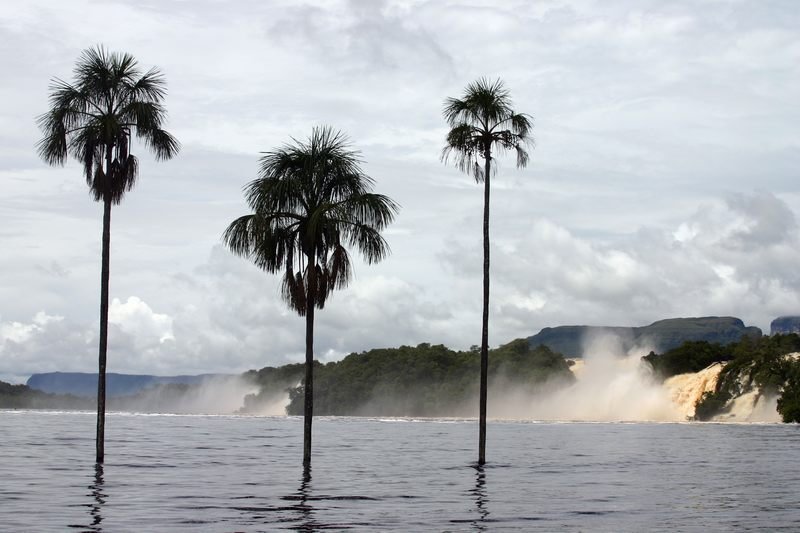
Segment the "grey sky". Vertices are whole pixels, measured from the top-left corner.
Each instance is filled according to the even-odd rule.
[[[671,316],[733,315],[764,329],[779,314],[800,313],[800,245],[796,218],[800,210],[800,6],[794,0],[578,1],[198,1],[0,1],[0,61],[4,75],[0,113],[0,278],[0,379],[53,370],[93,371],[96,365],[101,205],[91,201],[78,164],[52,169],[37,158],[35,117],[46,110],[50,78],[72,79],[72,68],[82,49],[98,44],[135,55],[143,68],[160,67],[168,81],[168,128],[184,146],[176,160],[156,164],[139,145],[140,183],[112,215],[110,371],[152,373],[234,372],[302,359],[304,323],[278,299],[278,281],[221,248],[219,236],[231,219],[246,212],[240,188],[255,176],[258,153],[308,135],[314,125],[329,124],[348,133],[378,189],[403,206],[387,237],[394,254],[379,266],[358,265],[352,288],[336,294],[318,318],[316,350],[322,360],[373,347],[430,342],[461,348],[478,343],[480,322],[480,243],[481,191],[471,178],[438,161],[446,130],[441,104],[479,76],[501,77],[511,90],[517,110],[534,115],[536,145],[528,169],[517,171],[511,158],[503,159],[493,187],[492,346],[559,324],[639,325]]]

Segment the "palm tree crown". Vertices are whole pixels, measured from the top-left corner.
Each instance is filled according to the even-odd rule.
[[[231,223],[222,239],[235,254],[251,259],[258,267],[271,273],[283,272],[282,295],[291,308],[305,316],[309,296],[317,308],[323,308],[327,298],[332,290],[345,287],[351,278],[352,268],[346,244],[357,248],[368,263],[377,262],[388,254],[388,246],[380,233],[393,219],[398,206],[386,196],[369,192],[374,181],[361,171],[358,153],[350,149],[346,136],[327,127],[315,128],[307,142],[296,142],[265,154],[259,159],[259,177],[245,187],[246,200],[254,213],[240,217]]]
[[[135,183],[138,170],[138,161],[130,152],[131,134],[135,133],[154,154],[157,160],[170,159],[179,151],[179,143],[162,128],[167,113],[161,103],[166,93],[165,79],[156,68],[141,75],[134,57],[129,54],[109,53],[102,46],[83,51],[74,70],[75,82],[71,84],[55,78],[51,85],[50,110],[38,118],[37,122],[45,137],[37,144],[38,154],[50,165],[63,165],[69,154],[82,163],[86,179],[95,200],[119,204],[125,193],[131,190]]]
[[[462,98],[448,98],[445,102],[443,114],[450,128],[442,154],[442,158],[446,163],[450,153],[454,155],[456,164],[461,170],[473,175],[478,182],[483,182],[485,170],[478,164],[478,159],[492,159],[491,152],[493,147],[501,151],[515,151],[517,167],[526,167],[529,155],[526,149],[532,144],[532,117],[526,114],[514,112],[509,92],[500,79],[492,82],[484,77],[467,86]]]

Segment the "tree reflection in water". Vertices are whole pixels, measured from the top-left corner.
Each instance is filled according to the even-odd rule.
[[[94,501],[89,506],[89,513],[92,521],[89,527],[90,531],[100,532],[102,529],[101,524],[103,519],[101,511],[106,501],[106,495],[103,491],[104,483],[104,472],[102,464],[96,463],[94,466],[95,470],[94,479],[94,483],[88,486],[91,495]]]
[[[297,502],[292,508],[298,512],[299,518],[299,524],[291,529],[306,532],[318,531],[321,525],[316,522],[314,518],[314,508],[310,505],[311,495],[311,465],[304,465],[300,486],[298,490],[295,494],[284,497],[284,499]]]
[[[474,488],[470,491],[475,499],[475,507],[477,511],[478,517],[473,523],[474,527],[480,531],[486,531],[488,528],[488,517],[490,513],[487,506],[488,501],[487,498],[486,488],[485,467],[482,465],[476,465],[476,483]]]

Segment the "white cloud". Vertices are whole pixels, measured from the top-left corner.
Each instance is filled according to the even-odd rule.
[[[795,312],[800,292],[800,278],[796,267],[800,262],[800,242],[795,215],[782,200],[764,191],[750,194],[736,194],[702,208],[675,229],[643,227],[626,239],[604,244],[578,237],[549,220],[533,220],[528,233],[517,235],[513,247],[496,248],[493,272],[496,283],[495,301],[498,305],[495,317],[498,329],[503,330],[503,323],[520,326],[506,328],[508,336],[528,335],[532,328],[572,322],[606,325],[642,325],[649,321],[671,316],[736,315],[767,330],[772,317]],[[474,247],[447,257],[452,264],[463,265],[465,255],[473,268],[463,273],[477,276],[478,250]],[[536,306],[528,305],[519,293],[535,300]]]
[[[163,343],[169,340],[174,340],[172,329],[172,318],[165,314],[154,313],[150,306],[137,297],[131,296],[123,303],[115,297],[112,301],[109,308],[109,323],[114,324],[123,332],[137,338],[151,339],[159,343]]]
[[[62,321],[64,317],[56,316],[50,316],[40,310],[32,319],[31,323],[9,322],[11,323],[0,323],[0,348],[4,345],[6,341],[13,343],[23,343],[29,340],[34,336],[42,332],[48,323]]]
[[[93,352],[95,361],[97,348],[93,343],[93,339],[63,317],[49,315],[44,312],[38,312],[28,321],[23,322],[13,321],[0,321],[0,373],[18,377],[36,372],[76,369],[89,371]]]

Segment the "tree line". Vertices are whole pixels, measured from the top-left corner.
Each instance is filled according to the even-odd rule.
[[[349,355],[338,361],[315,364],[315,414],[343,416],[377,416],[474,417],[477,413],[476,399],[480,391],[480,347],[465,351],[453,350],[445,346],[423,343],[416,346],[374,349]],[[500,394],[512,387],[518,391],[534,394],[573,383],[575,379],[564,357],[545,346],[531,347],[526,339],[518,339],[490,351],[487,382],[489,395]],[[246,398],[244,412],[258,412],[260,407],[271,404],[288,393],[290,399],[286,414],[303,415],[304,389],[300,365],[287,365],[279,368],[268,367],[251,374],[262,390]]]

